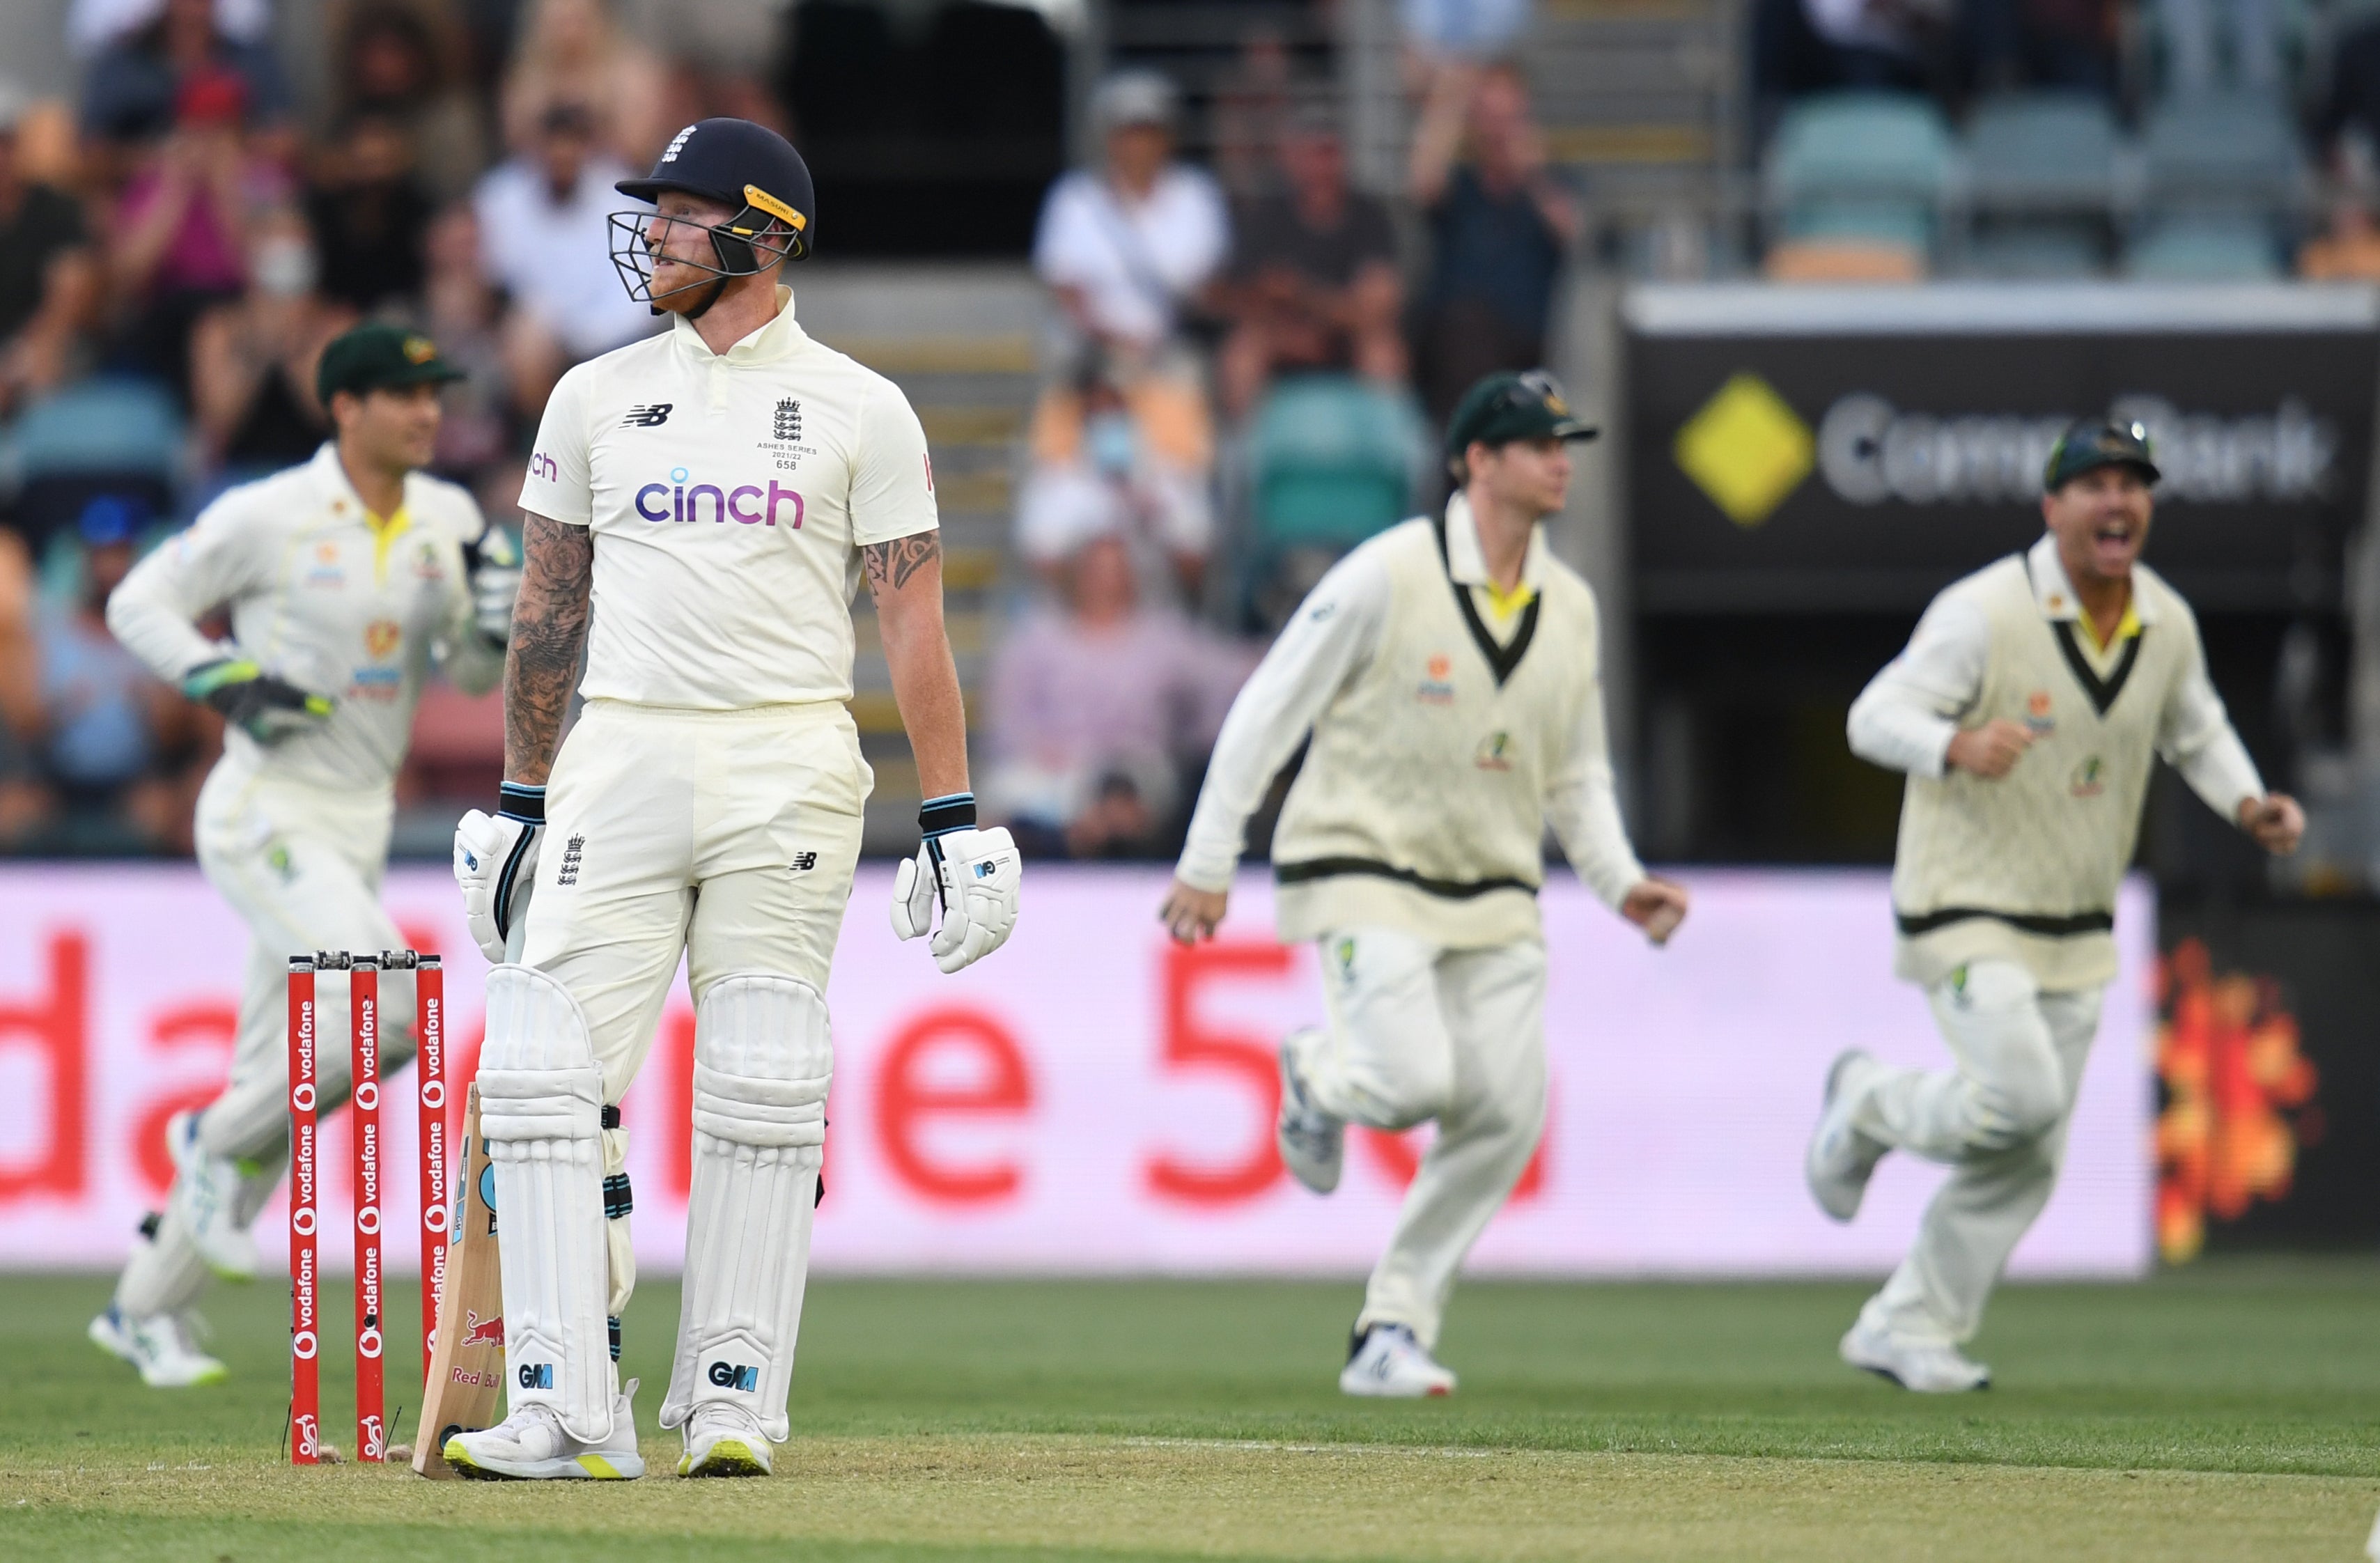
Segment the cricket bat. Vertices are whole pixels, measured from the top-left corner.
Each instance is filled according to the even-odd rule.
[[[428,1478],[447,1479],[456,1474],[442,1455],[444,1442],[455,1433],[480,1429],[493,1424],[506,1363],[492,1172],[480,1128],[480,1096],[475,1084],[467,1092],[461,1161],[464,1174],[457,1186],[450,1251],[440,1299],[431,1370],[414,1441],[413,1471]]]

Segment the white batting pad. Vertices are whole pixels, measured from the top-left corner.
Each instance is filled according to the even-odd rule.
[[[487,1027],[477,1080],[481,1099],[481,1125],[495,1178],[510,1408],[540,1402],[552,1407],[574,1438],[598,1443],[610,1435],[614,1394],[606,1315],[609,1260],[602,1194],[601,1083],[583,1011],[559,982],[540,971],[509,963],[492,967],[487,981]]]
[[[681,1426],[699,1404],[727,1401],[748,1410],[772,1441],[789,1436],[786,1408],[804,1288],[832,1063],[825,1000],[807,982],[771,974],[736,974],[716,981],[698,1007],[693,1110],[693,1161],[678,1352],[661,1421],[664,1427]]]

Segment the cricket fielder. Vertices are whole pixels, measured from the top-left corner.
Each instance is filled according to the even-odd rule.
[[[2045,465],[2044,535],[2029,548],[1950,585],[1928,605],[1906,649],[1876,675],[1849,713],[1849,744],[1864,759],[1908,773],[1892,885],[1898,975],[1923,986],[1955,1066],[1935,1071],[1892,1068],[1856,1049],[1835,1060],[1805,1165],[1810,1190],[1829,1217],[1852,1220],[1878,1159],[1896,1147],[1954,1169],[1926,1211],[1914,1247],[1840,1342],[1843,1361],[1923,1392],[1985,1388],[1990,1370],[1962,1354],[2010,1253],[2049,1199],[2106,985],[2117,975],[2112,911],[2133,846],[2154,757],[2163,755],[2206,803],[2277,855],[2294,851],[2304,824],[2297,804],[2265,791],[2209,679],[2196,624],[2185,600],[2138,560],[2149,534],[2157,471],[2142,429],[2083,419],[2065,430]]]
[[[1237,698],[1223,727],[1161,917],[1177,940],[1208,938],[1222,918],[1247,819],[1300,743],[1313,737],[1272,842],[1280,937],[1319,945],[1330,1024],[1282,1040],[1278,1146],[1292,1174],[1318,1194],[1338,1184],[1347,1122],[1394,1132],[1433,1119],[1438,1126],[1355,1322],[1340,1387],[1354,1396],[1450,1394],[1456,1377],[1431,1356],[1461,1261],[1523,1172],[1540,1136],[1547,1098],[1543,1012],[1547,962],[1536,894],[1543,878],[1542,836],[1550,822],[1580,876],[1603,901],[1663,943],[1686,912],[1684,890],[1646,875],[1630,847],[1613,793],[1600,685],[1596,599],[1585,581],[1551,554],[1538,523],[1562,509],[1572,467],[1565,442],[1591,438],[1548,375],[1502,373],[1474,385],[1451,417],[1446,448],[1460,488],[1439,518],[1415,518],[1360,545],[1318,583]]]
[[[488,526],[467,491],[423,474],[440,427],[439,386],[456,377],[424,335],[370,323],[336,338],[322,354],[316,384],[337,431],[309,463],[229,491],[133,570],[107,604],[111,631],[160,676],[224,714],[225,750],[196,802],[195,843],[204,876],[247,923],[252,935],[228,1084],[207,1109],[170,1119],[166,1136],[176,1175],[164,1212],[151,1219],[91,1338],[160,1387],[221,1379],[224,1366],[193,1344],[188,1313],[209,1275],[251,1279],[259,1261],[249,1230],[287,1156],[285,976],[288,956],[319,949],[387,951],[405,942],[378,899],[393,818],[393,788],[422,684],[436,665],[462,690],[482,694],[498,679],[519,572],[509,539]],[[382,1066],[393,1071],[413,1054],[411,984],[386,983]],[[323,1108],[344,1099],[349,1086],[347,1048],[324,1046],[319,1055]],[[219,644],[194,626],[218,609],[228,612],[232,641]]]
[[[492,972],[478,1086],[497,1191],[508,1364],[506,1421],[447,1441],[444,1457],[466,1475],[537,1479],[639,1476],[631,1383],[616,1385],[616,1322],[633,1284],[620,1101],[641,1064],[682,955],[696,1005],[692,1173],[681,1323],[662,1425],[684,1430],[680,1475],[764,1475],[783,1439],[832,1066],[825,994],[872,782],[852,720],[853,596],[864,570],[924,794],[921,849],[897,874],[893,925],[905,939],[928,933],[941,969],[953,972],[1003,943],[1016,918],[1021,863],[1005,830],[975,830],[961,697],[942,619],[938,520],[922,425],[891,382],[806,336],[778,269],[814,243],[812,181],[795,148],[761,126],[723,117],[692,124],[672,139],[650,176],[617,188],[656,210],[613,216],[613,256],[634,297],[676,317],[670,332],[595,358],[565,374],[549,402],[525,486],[527,569],[506,674],[506,778],[498,816],[471,812],[458,826],[455,870]],[[554,753],[583,642],[585,709]]]

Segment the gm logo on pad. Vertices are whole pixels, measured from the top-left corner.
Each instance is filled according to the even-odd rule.
[[[707,1377],[713,1386],[747,1392],[757,1391],[758,1383],[758,1370],[756,1366],[730,1363],[722,1361],[711,1363],[707,1369]]]

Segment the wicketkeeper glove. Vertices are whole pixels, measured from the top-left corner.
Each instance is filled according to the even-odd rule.
[[[915,859],[904,861],[897,869],[892,914],[893,930],[905,941],[929,933],[937,904],[942,916],[930,946],[938,967],[946,974],[956,972],[1001,947],[1012,933],[1019,910],[1022,859],[1006,828],[977,830],[975,800],[971,793],[929,800],[920,809],[919,821],[924,839]]]
[[[500,789],[500,810],[493,818],[478,808],[466,813],[455,829],[453,871],[463,894],[468,932],[492,964],[506,961],[511,936],[522,926],[533,887],[543,825],[545,787],[504,782]]]
[[[260,744],[272,745],[328,717],[334,708],[332,699],[305,690],[264,671],[257,662],[244,658],[224,658],[199,665],[185,675],[181,688],[187,697],[205,703]]]
[[[491,523],[479,539],[464,546],[463,552],[472,604],[474,624],[480,634],[497,646],[508,645],[516,598],[522,577],[520,555],[508,531]]]

